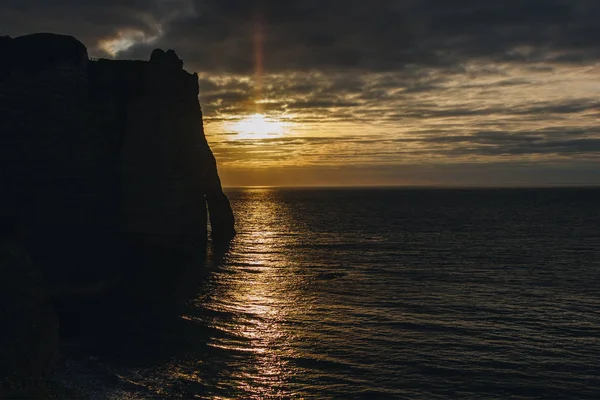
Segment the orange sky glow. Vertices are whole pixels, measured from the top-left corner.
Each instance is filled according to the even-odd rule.
[[[600,13],[600,3],[584,0],[552,2],[540,0],[500,2],[449,2],[445,0],[382,1],[366,7],[362,1],[327,2],[187,0],[105,4],[94,0],[61,7],[41,4],[34,19],[24,7],[7,7],[1,28],[10,36],[44,30],[78,36],[88,46],[89,56],[129,59],[147,59],[154,48],[174,49],[183,60],[186,71],[199,73],[200,97],[207,139],[216,157],[223,183],[227,186],[384,186],[407,185],[444,186],[527,186],[600,185],[600,59],[597,17]]]

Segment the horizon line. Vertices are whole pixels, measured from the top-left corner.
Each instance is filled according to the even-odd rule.
[[[524,184],[514,185],[447,185],[440,184],[438,185],[338,185],[334,184],[332,185],[245,185],[241,186],[237,185],[223,185],[223,189],[328,189],[326,188],[335,189],[350,189],[354,188],[359,189],[384,189],[388,188],[399,189],[546,189],[583,188],[600,189],[600,184],[546,184],[526,185]]]

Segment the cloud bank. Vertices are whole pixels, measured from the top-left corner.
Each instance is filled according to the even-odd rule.
[[[351,164],[366,171],[364,181],[406,183],[408,174],[430,184],[433,170],[441,182],[482,183],[487,170],[490,183],[512,184],[519,175],[524,184],[599,183],[600,125],[600,71],[597,66],[600,56],[600,3],[592,0],[506,0],[496,3],[471,0],[290,1],[258,0],[54,1],[4,1],[0,21],[0,34],[16,35],[38,30],[72,34],[86,43],[93,57],[146,58],[154,47],[174,48],[185,61],[187,70],[198,71],[209,138],[226,176],[241,177],[251,170],[266,169],[327,171],[341,181],[350,181],[338,167]],[[236,132],[227,132],[227,121],[259,110],[291,122],[289,133],[282,137],[241,139]],[[257,84],[257,61],[263,71]],[[278,180],[266,173],[263,181]]]

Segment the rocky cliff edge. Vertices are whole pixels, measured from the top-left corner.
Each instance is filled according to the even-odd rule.
[[[55,358],[57,329],[54,310],[63,333],[75,324],[75,331],[85,329],[85,317],[102,322],[102,315],[112,319],[111,330],[115,332],[116,321],[128,321],[147,310],[168,309],[168,305],[183,301],[195,288],[193,279],[201,268],[209,213],[213,243],[226,243],[235,235],[233,211],[221,187],[215,159],[206,140],[198,97],[198,76],[184,71],[182,62],[173,51],[154,50],[148,61],[89,60],[86,47],[73,37],[51,34],[34,34],[16,38],[0,37],[0,251],[0,283],[15,290],[5,293],[0,309],[0,321],[6,334],[0,337],[0,348],[16,350],[2,358],[0,383],[18,384],[42,376]]]
[[[0,111],[0,192],[5,200],[2,205],[3,214],[19,214],[37,224],[112,224],[120,231],[162,235],[206,235],[206,202],[210,211],[213,236],[221,241],[234,236],[233,217],[227,198],[223,194],[214,157],[204,135],[201,109],[198,100],[198,77],[183,70],[183,63],[172,50],[155,50],[148,61],[88,60],[86,47],[73,37],[49,34],[34,34],[12,39],[3,36],[0,41]]]

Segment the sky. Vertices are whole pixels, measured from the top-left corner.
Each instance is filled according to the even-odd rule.
[[[148,59],[153,48],[174,49],[184,61],[186,71],[198,72],[206,135],[218,161],[221,178],[225,186],[385,185],[498,186],[600,185],[600,23],[600,2],[595,0],[297,0],[39,0],[0,0],[0,34],[17,35],[43,31],[74,35],[85,44],[91,57]]]

